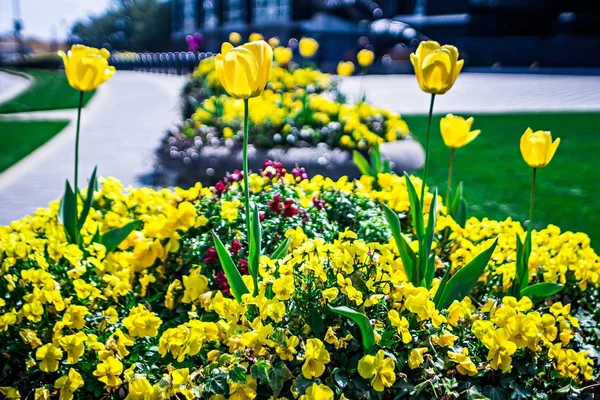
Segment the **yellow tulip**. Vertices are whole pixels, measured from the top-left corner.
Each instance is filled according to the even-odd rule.
[[[238,47],[233,47],[230,43],[226,42],[222,43],[221,52],[215,58],[215,68],[223,87],[233,98],[246,99],[259,96],[263,91],[267,83],[270,74],[271,66],[273,59],[273,50],[264,40],[250,42]]]
[[[521,137],[520,148],[523,158],[528,165],[533,168],[542,168],[548,165],[552,159],[560,143],[560,138],[557,138],[553,143],[551,132],[547,131],[538,131],[534,132],[529,127]]]
[[[249,42],[252,42],[264,40],[264,38],[262,34],[255,32],[254,32],[249,35]]]
[[[340,61],[337,67],[337,74],[341,76],[351,76],[354,72],[355,68],[353,63],[350,61],[346,61],[348,62]]]
[[[302,57],[307,58],[313,57],[317,51],[319,47],[318,43],[315,39],[307,37],[303,37],[299,42],[299,51]]]
[[[230,42],[235,45],[236,44],[240,43],[242,39],[242,36],[237,32],[231,32],[229,35],[229,42]]]
[[[420,43],[415,53],[411,53],[410,57],[420,87],[424,92],[432,94],[444,94],[453,86],[464,64],[464,60],[458,60],[459,53],[456,47],[451,45],[446,45],[440,46],[439,42],[431,41],[425,41]]]
[[[293,57],[293,52],[291,48],[279,46],[280,47],[275,47],[274,52],[274,57],[277,64],[281,66],[287,65],[292,59]]]
[[[471,131],[471,127],[474,121],[473,117],[466,119],[462,117],[449,114],[447,116],[441,119],[440,124],[441,135],[446,146],[453,148],[459,148],[464,146],[471,142],[480,134],[480,130]]]
[[[271,37],[268,41],[269,45],[273,48],[275,48],[279,46],[280,45],[280,41],[278,37]]]
[[[105,49],[92,48],[82,45],[73,45],[67,54],[61,51],[57,52],[63,60],[67,78],[70,85],[75,89],[81,91],[92,91],[111,78],[115,72],[115,68],[108,65],[109,51]]]
[[[375,56],[374,55],[373,51],[367,49],[363,49],[358,52],[357,56],[357,60],[359,65],[364,68],[371,66],[374,61]]]

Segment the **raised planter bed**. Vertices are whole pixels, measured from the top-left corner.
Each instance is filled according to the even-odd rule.
[[[193,140],[186,137],[187,142],[182,138],[181,143],[189,143],[185,150],[175,151],[167,138],[157,153],[156,178],[161,185],[189,187],[200,181],[204,186],[216,183],[227,172],[231,172],[239,168],[242,163],[242,147],[237,145],[211,146],[204,146],[194,147]],[[313,147],[290,148],[278,147],[270,149],[250,147],[249,152],[249,170],[257,171],[262,168],[263,160],[268,159],[281,162],[285,168],[290,171],[296,167],[302,166],[310,176],[319,174],[335,179],[346,176],[351,179],[360,178],[361,174],[352,161],[352,152],[337,148],[332,149],[324,143]],[[416,171],[423,166],[425,153],[420,143],[410,137],[406,137],[402,140],[381,144],[382,155],[391,160],[392,169],[397,173]]]

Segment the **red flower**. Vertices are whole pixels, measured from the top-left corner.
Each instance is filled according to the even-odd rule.
[[[216,263],[217,261],[217,253],[215,249],[211,248],[210,247],[207,251],[206,256],[204,259],[205,262],[210,263]]]
[[[275,197],[274,195],[273,201],[267,203],[271,210],[276,213],[279,214],[281,213],[281,204],[282,196],[278,195],[277,195]]]
[[[294,205],[294,200],[292,199],[288,199],[284,201],[284,210],[283,215],[286,217],[292,217],[299,213],[299,211]]]
[[[231,253],[235,255],[237,255],[242,246],[241,242],[238,241],[234,239],[231,243],[230,248]]]

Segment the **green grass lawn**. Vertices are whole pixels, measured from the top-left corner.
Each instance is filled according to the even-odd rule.
[[[55,71],[30,69],[23,71],[35,79],[35,81],[30,88],[19,96],[8,102],[0,105],[0,113],[9,113],[52,110],[75,108],[78,106],[79,96],[79,92],[69,86],[66,76],[64,71]],[[94,92],[86,92],[84,96],[84,104],[86,104],[92,96]]]
[[[531,176],[532,171],[522,159],[519,147],[520,137],[529,125],[535,130],[550,130],[554,137],[561,137],[561,143],[553,160],[546,168],[538,170],[534,216],[534,227],[540,228],[548,224],[556,224],[564,231],[568,230],[586,232],[600,251],[600,161],[600,114],[580,113],[560,113],[554,114],[532,113],[530,114],[475,115],[474,129],[481,129],[482,134],[467,146],[456,151],[454,173],[454,182],[464,181],[465,196],[470,206],[470,216],[485,217],[502,220],[510,216],[521,221],[528,219]],[[450,150],[444,146],[439,129],[440,116],[435,116],[432,123],[430,161],[430,184],[437,185],[441,193],[446,194],[448,167]],[[427,116],[403,116],[414,134],[424,145],[427,122]]]
[[[13,121],[0,119],[0,173],[7,169],[14,164],[42,145],[58,133],[70,122],[66,121]]]

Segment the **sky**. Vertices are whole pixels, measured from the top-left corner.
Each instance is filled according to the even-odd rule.
[[[112,2],[111,0],[18,0],[21,6],[21,16],[24,28],[22,33],[26,37],[33,37],[48,40],[52,38],[52,26],[56,26],[56,30],[58,37],[62,40],[66,38],[66,34],[75,21],[85,18],[90,14],[95,15],[101,14]],[[4,35],[8,32],[13,30],[13,4],[16,0],[0,0],[0,35]]]

